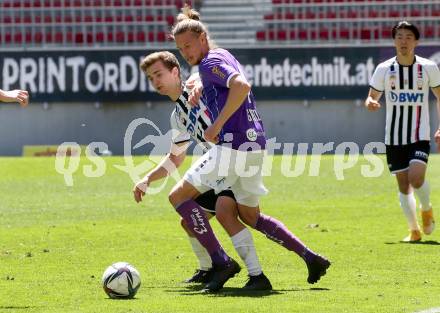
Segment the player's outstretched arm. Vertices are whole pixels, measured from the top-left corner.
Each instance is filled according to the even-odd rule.
[[[177,168],[182,164],[186,156],[186,151],[190,144],[186,142],[181,144],[172,144],[170,151],[159,163],[157,166],[146,174],[143,179],[136,183],[133,189],[134,198],[137,203],[141,202],[150,184],[155,181],[159,180],[169,175]]]
[[[29,101],[29,95],[27,91],[23,90],[17,90],[5,91],[0,89],[0,101],[5,102],[17,102],[23,107],[27,106]]]
[[[370,111],[377,111],[381,106],[379,102],[378,102],[382,94],[382,92],[380,92],[372,88],[370,88],[368,96],[365,101],[365,107]]]
[[[433,92],[437,100],[437,110],[439,125],[434,135],[434,137],[437,147],[437,151],[440,152],[440,85],[439,87],[433,88],[432,87],[432,92]]]

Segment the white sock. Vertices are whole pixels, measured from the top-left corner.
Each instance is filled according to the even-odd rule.
[[[399,193],[400,205],[407,219],[409,227],[412,230],[419,230],[419,227],[417,222],[416,209],[416,201],[413,193],[411,191],[411,193],[407,195],[402,193]]]
[[[246,265],[247,269],[250,276],[256,276],[262,274],[262,269],[257,256],[252,236],[249,230],[246,228],[241,231],[235,235],[231,237],[231,240],[235,249],[239,255]]]
[[[189,237],[190,242],[192,247],[192,249],[196,256],[199,261],[199,265],[200,269],[206,271],[212,268],[212,263],[211,258],[208,252],[207,251],[200,243],[195,237]]]
[[[430,199],[430,187],[427,181],[425,180],[422,186],[419,188],[418,189],[414,188],[415,192],[420,200],[421,208],[423,211],[427,211],[430,210],[431,206]]]

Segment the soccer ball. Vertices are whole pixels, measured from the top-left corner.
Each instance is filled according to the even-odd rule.
[[[102,282],[103,288],[106,293],[110,298],[117,299],[126,299],[133,298],[137,292],[141,284],[140,274],[139,273],[134,266],[126,262],[117,262],[108,267],[105,271],[102,277]]]

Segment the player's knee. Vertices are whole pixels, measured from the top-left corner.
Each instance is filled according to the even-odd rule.
[[[423,185],[424,181],[424,177],[410,177],[410,183],[413,188],[417,189],[421,187]]]
[[[239,214],[241,220],[247,225],[253,228],[255,228],[255,227],[258,217],[256,213],[256,212],[249,210],[245,211],[241,211]]]
[[[175,207],[181,203],[182,202],[181,195],[178,189],[175,189],[171,190],[168,196],[168,199],[171,204]]]
[[[231,218],[232,218],[231,213],[227,208],[221,206],[217,206],[216,209],[216,218],[221,225],[224,226],[228,224]]]

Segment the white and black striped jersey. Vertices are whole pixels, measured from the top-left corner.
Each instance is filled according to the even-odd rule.
[[[417,142],[423,140],[430,140],[429,109],[429,89],[440,86],[440,72],[438,66],[431,60],[415,56],[413,64],[408,66],[403,66],[398,63],[396,56],[378,65],[370,81],[370,87],[385,94],[386,102],[386,112],[385,145],[404,145]]]
[[[177,100],[175,104],[175,108],[172,113],[170,119],[171,128],[174,130],[172,139],[173,143],[178,144],[190,141],[192,138],[197,144],[202,143],[207,150],[212,145],[204,140],[204,132],[212,123],[211,116],[201,97],[198,106],[192,107],[188,102],[189,92],[187,88],[184,88],[182,93]]]

